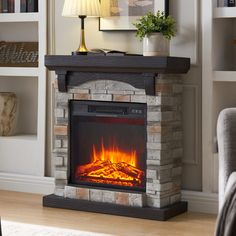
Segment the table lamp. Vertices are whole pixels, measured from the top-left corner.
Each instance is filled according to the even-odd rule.
[[[84,21],[86,17],[99,17],[100,15],[100,1],[98,0],[65,0],[63,9],[62,14],[62,16],[69,17],[79,17],[81,20],[81,32],[80,45],[78,49],[74,52],[73,51],[73,55],[86,55],[88,51],[88,50],[85,43]]]

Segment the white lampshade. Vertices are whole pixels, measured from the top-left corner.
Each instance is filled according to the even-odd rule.
[[[92,16],[96,17],[100,16],[100,4],[99,0],[65,0],[63,9],[62,14],[62,16],[69,17],[88,16]]]

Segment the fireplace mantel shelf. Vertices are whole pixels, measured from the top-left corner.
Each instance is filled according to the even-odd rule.
[[[145,89],[147,94],[154,95],[155,87],[155,78],[157,74],[182,74],[187,73],[190,68],[190,58],[170,57],[154,57],[132,56],[79,56],[47,55],[45,58],[45,65],[50,71],[55,71],[58,76],[58,84],[60,92],[66,92],[69,85],[70,86],[77,86],[86,82],[103,78],[105,80],[117,80],[122,82],[126,82],[137,88]]]

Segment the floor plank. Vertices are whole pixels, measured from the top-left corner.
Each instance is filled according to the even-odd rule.
[[[158,236],[213,236],[214,231],[216,216],[212,215],[195,213],[185,213],[166,222],[161,222],[155,221],[114,216],[109,215],[83,212],[48,208],[42,208],[42,196],[38,195],[14,192],[0,191],[0,215],[3,220],[15,221],[25,223],[35,224],[79,230],[107,234],[114,236],[149,236],[153,235]]]

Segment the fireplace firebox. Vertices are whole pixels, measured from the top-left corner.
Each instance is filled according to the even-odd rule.
[[[128,103],[88,101],[83,101],[71,100],[69,105],[70,117],[70,176],[69,180],[70,184],[77,185],[98,186],[108,188],[128,189],[133,190],[145,191],[146,183],[146,105],[137,103]]]

